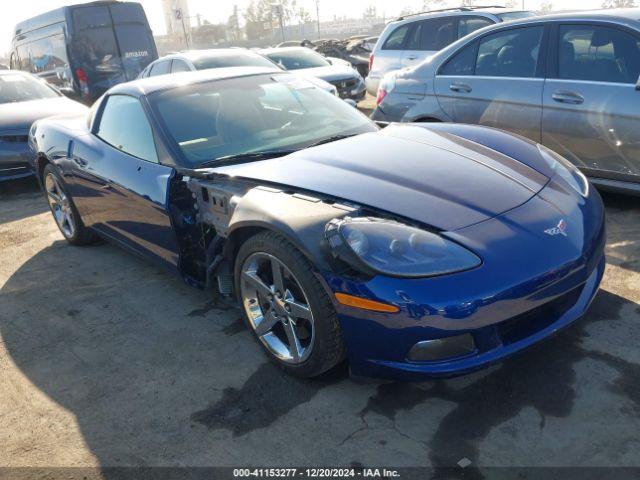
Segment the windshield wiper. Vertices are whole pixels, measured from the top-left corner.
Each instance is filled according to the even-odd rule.
[[[199,165],[199,168],[202,167],[227,165],[243,163],[258,160],[281,157],[298,151],[294,149],[287,149],[285,150],[272,150],[257,152],[251,152],[229,155],[205,162]]]
[[[335,135],[328,137],[327,137],[316,142],[310,144],[305,147],[305,148],[309,148],[336,141],[340,140],[354,136],[359,134],[338,134],[340,135]]]

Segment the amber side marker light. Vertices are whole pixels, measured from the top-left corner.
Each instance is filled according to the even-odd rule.
[[[397,306],[358,297],[343,293],[335,293],[335,297],[340,304],[372,311],[390,313],[396,313],[400,310]]]

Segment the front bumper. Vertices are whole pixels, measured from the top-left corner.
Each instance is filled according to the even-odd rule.
[[[0,181],[4,181],[17,179],[33,175],[33,171],[30,164],[31,153],[26,142],[8,142],[0,141]]]
[[[355,79],[350,79],[338,81],[330,81],[336,88],[338,92],[338,96],[343,99],[349,99],[359,101],[365,98],[366,92],[364,81],[360,78],[353,78]]]
[[[604,246],[605,242],[604,211],[599,195],[592,189],[589,198],[576,200],[577,195],[551,184],[525,204],[500,216],[460,230],[444,234],[472,249],[482,257],[484,264],[473,270],[434,278],[404,279],[377,276],[366,282],[325,274],[324,279],[329,289],[397,305],[401,312],[392,314],[370,312],[336,304],[346,343],[352,374],[410,380],[458,375],[485,367],[535,343],[576,321],[588,308],[597,291],[605,269]],[[473,335],[475,349],[466,355],[431,361],[409,361],[409,351],[419,342],[464,335]],[[560,216],[569,224],[566,235],[553,236],[543,233]]]

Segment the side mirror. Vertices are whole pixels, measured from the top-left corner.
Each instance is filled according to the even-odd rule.
[[[352,99],[343,99],[344,103],[345,102],[354,108],[357,108],[357,102]]]

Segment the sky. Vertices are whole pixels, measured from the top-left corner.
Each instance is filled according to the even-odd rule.
[[[86,3],[91,0],[0,0],[2,7],[2,13],[0,17],[0,55],[9,50],[14,26],[20,21],[67,4]],[[405,7],[420,8],[423,0],[319,0],[320,12],[320,20],[325,21],[331,20],[335,16],[360,17],[365,8],[371,5],[375,5],[379,13],[388,17],[396,15]],[[225,22],[232,13],[234,5],[238,6],[240,13],[249,4],[251,0],[188,0],[190,16],[201,14],[203,18],[213,23]],[[166,32],[162,9],[161,0],[139,0],[145,10],[152,28],[155,34],[162,34]],[[603,0],[550,0],[556,9],[581,9],[598,8]],[[299,5],[309,10],[315,20],[315,0],[297,0]],[[524,8],[534,10],[540,7],[542,0],[524,0]],[[454,0],[448,0],[449,6],[457,6],[461,2]],[[484,2],[477,0],[481,3],[493,3],[502,4],[504,0]]]

